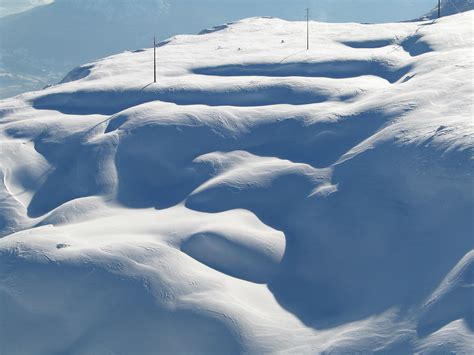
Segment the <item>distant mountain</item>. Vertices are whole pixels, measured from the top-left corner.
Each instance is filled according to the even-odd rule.
[[[9,15],[18,13],[23,12],[35,7],[48,4],[53,2],[55,0],[5,0],[0,2],[0,17],[8,16]]]
[[[234,16],[245,17],[252,11],[259,11],[249,6],[246,12],[230,14],[223,4],[217,4],[212,0],[204,0],[194,4],[184,0],[175,0],[170,4],[164,0],[58,0],[48,5],[36,7],[28,11],[0,18],[0,98],[12,96],[22,92],[40,89],[46,85],[58,82],[68,71],[81,64],[106,56],[128,50],[149,47],[155,35],[160,39],[165,39],[177,33],[196,33],[212,24],[224,23]],[[262,12],[266,12],[268,6],[258,5]]]
[[[285,17],[290,16],[286,0],[263,0],[255,4],[250,0],[239,0],[242,6],[230,8],[226,2],[218,2],[214,0],[202,0],[198,2],[191,2],[187,0],[90,0],[57,0],[50,4],[36,7],[28,11],[0,18],[0,99],[28,91],[40,89],[49,84],[57,83],[65,74],[78,65],[106,56],[128,50],[149,47],[153,40],[153,35],[163,40],[178,33],[196,33],[209,26],[228,22],[234,19],[253,16],[257,14]],[[294,8],[296,12],[304,8],[302,0],[295,1]]]
[[[238,0],[240,6],[228,6],[231,1],[203,0],[198,1],[180,0],[57,0],[50,4],[36,7],[24,12],[0,18],[0,99],[28,91],[40,89],[49,84],[57,83],[65,74],[78,65],[106,56],[126,50],[131,50],[150,46],[153,36],[164,39],[179,33],[196,33],[203,28],[241,18],[259,15],[268,15],[285,18],[301,18],[302,10],[306,5],[306,0],[294,0],[288,7],[288,0]],[[460,8],[472,7],[473,0],[451,0]],[[442,13],[454,12],[447,7]],[[315,10],[313,16],[323,16]],[[18,4],[25,2],[19,0]]]
[[[149,46],[155,34],[166,37],[174,33],[176,26],[169,22],[169,17],[162,16],[163,9],[161,0],[122,1],[98,0],[58,0],[51,4],[34,8],[25,12],[1,18],[0,23],[0,97],[7,97],[28,90],[37,89],[47,84],[55,83],[68,71],[79,64],[128,49],[139,48]],[[202,27],[195,27],[196,31]],[[192,25],[189,30],[194,29]]]
[[[28,11],[0,18],[0,99],[18,94],[22,92],[40,89],[49,84],[57,83],[69,71],[80,64],[123,51],[149,47],[155,35],[160,39],[165,39],[177,33],[196,33],[210,25],[228,22],[231,19],[253,16],[257,13],[285,16],[284,0],[269,0],[253,5],[252,0],[242,0],[241,8],[233,11],[223,2],[208,0],[193,2],[185,0],[113,0],[57,0],[48,5],[36,7]]]
[[[474,9],[474,0],[441,0],[441,16],[448,16],[459,13],[469,11]],[[434,19],[438,17],[438,8],[437,4],[431,11],[419,18],[420,19]]]

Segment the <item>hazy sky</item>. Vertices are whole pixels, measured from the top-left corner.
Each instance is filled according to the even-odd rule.
[[[363,22],[386,22],[410,19],[425,13],[435,6],[437,0],[217,0],[213,1],[189,0],[189,3],[198,3],[202,1],[204,6],[209,6],[209,3],[216,3],[210,9],[211,13],[225,6],[225,12],[235,12],[236,19],[240,13],[246,16],[250,14],[256,16],[267,14],[296,20],[303,17],[305,7],[311,7],[312,19],[331,22],[344,22],[348,21]],[[27,10],[35,6],[52,2],[54,0],[0,0],[0,16],[2,16]],[[145,2],[150,0],[112,0],[116,2]],[[162,0],[173,6],[174,0]],[[104,0],[96,0],[102,2]]]
[[[268,15],[293,20],[299,20],[304,18],[304,9],[308,7],[311,9],[311,19],[330,22],[391,22],[412,19],[426,13],[436,5],[437,0],[199,0],[187,0],[191,3],[202,2],[208,6],[210,11],[216,13],[233,13],[234,19],[251,16],[255,16]],[[184,2],[181,0],[169,0],[171,8],[174,2]],[[214,6],[209,6],[210,3],[214,3]]]

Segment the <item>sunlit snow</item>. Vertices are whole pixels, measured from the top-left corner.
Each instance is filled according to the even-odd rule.
[[[153,48],[119,54],[74,69],[59,85],[0,101],[0,354],[108,354],[353,353],[472,353],[474,344],[473,265],[474,227],[473,164],[474,132],[473,109],[473,11],[433,21],[376,25],[311,23],[310,50],[306,51],[306,24],[270,18],[251,18],[192,35],[175,36],[157,47],[157,82],[153,84]]]

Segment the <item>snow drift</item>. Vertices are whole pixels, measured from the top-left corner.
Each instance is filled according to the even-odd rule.
[[[432,22],[371,25],[312,23],[311,50],[305,51],[305,27],[303,23],[264,18],[247,19],[195,36],[177,36],[158,48],[158,81],[151,83],[153,49],[119,54],[75,69],[59,85],[0,101],[0,353],[16,354],[95,353],[140,354],[171,353],[195,354],[250,353],[471,353],[474,345],[473,264],[473,154],[474,142],[472,68],[472,11]]]

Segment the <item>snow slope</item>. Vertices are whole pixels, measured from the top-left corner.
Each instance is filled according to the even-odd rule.
[[[305,7],[311,7],[313,19],[326,19],[331,18],[338,22],[350,21],[367,22],[380,21],[385,22],[417,17],[435,5],[436,0],[417,0],[416,4],[400,3],[396,0],[384,1],[363,0],[356,2],[344,0],[331,1],[303,0],[227,0],[223,1],[211,0],[190,1],[186,0],[5,0],[0,2],[0,99],[10,97],[27,91],[38,90],[46,86],[60,81],[63,76],[73,68],[87,62],[126,50],[151,46],[154,36],[161,39],[184,33],[195,33],[213,24],[232,21],[246,17],[268,15],[290,19],[303,19]],[[364,15],[364,11],[358,11],[359,3],[370,3],[371,11]],[[29,8],[29,10],[7,16],[8,12],[16,12]]]
[[[441,16],[449,16],[455,14],[472,10],[474,10],[474,0],[441,0],[440,5],[440,10]],[[436,19],[438,16],[438,5],[420,19]]]
[[[0,101],[0,354],[74,354],[373,353],[468,354],[474,351],[473,256],[474,209],[473,182],[473,11],[432,22],[371,25],[312,23],[311,49],[305,52],[305,23],[253,17],[194,36],[177,36],[159,45],[157,83],[151,83],[153,49],[120,54],[78,67],[56,86]]]

